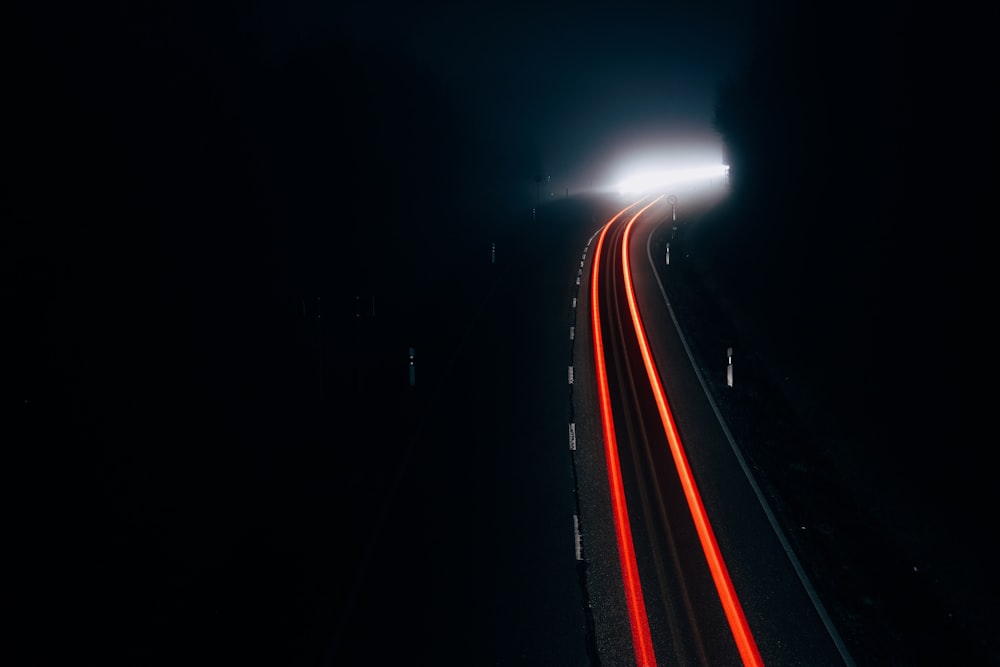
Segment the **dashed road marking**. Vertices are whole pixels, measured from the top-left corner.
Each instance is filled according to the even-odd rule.
[[[582,542],[579,527],[579,518],[577,514],[574,514],[574,540],[576,561],[582,561]]]

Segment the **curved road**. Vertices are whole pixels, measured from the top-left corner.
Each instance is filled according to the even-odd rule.
[[[575,349],[581,385],[593,381],[593,390],[577,388],[577,412],[601,417],[580,428],[580,450],[576,463],[580,471],[582,540],[587,557],[598,647],[602,664],[729,664],[826,665],[853,663],[767,506],[702,381],[676,325],[663,285],[670,275],[666,257],[652,253],[654,234],[670,234],[670,207],[663,198],[649,198],[624,209],[591,240],[594,255],[589,264],[589,290],[581,290],[580,308],[587,307],[591,340]]]

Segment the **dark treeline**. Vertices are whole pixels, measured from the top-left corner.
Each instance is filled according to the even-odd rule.
[[[722,86],[717,99],[715,124],[723,140],[730,165],[735,215],[717,241],[723,245],[719,272],[729,271],[776,316],[795,312],[790,325],[804,328],[790,336],[840,331],[841,345],[863,367],[873,353],[871,317],[879,315],[887,274],[903,255],[892,222],[905,215],[898,206],[914,207],[903,188],[914,186],[905,172],[910,166],[904,153],[912,110],[909,38],[899,16],[876,4],[864,12],[800,3],[789,8],[749,58],[742,73]],[[830,318],[829,313],[847,307],[849,315]]]
[[[330,637],[388,479],[402,429],[409,345],[426,359],[449,342],[428,343],[430,330],[450,332],[464,315],[462,293],[476,282],[461,262],[488,262],[488,211],[470,228],[464,206],[483,194],[486,140],[465,120],[449,95],[405,59],[335,33],[313,40],[271,25],[281,10],[193,2],[30,8],[6,23],[7,100],[14,113],[6,123],[5,283],[12,292],[6,321],[17,337],[11,386],[21,439],[6,442],[25,473],[19,513],[26,537],[17,543],[29,593],[23,618],[44,637],[34,648],[107,663],[152,664],[197,663],[316,664]]]
[[[931,560],[948,554],[934,565],[967,578],[947,592],[951,607],[983,642],[996,616],[980,604],[974,572],[981,572],[988,545],[980,527],[997,499],[977,432],[986,426],[990,409],[976,378],[991,375],[989,321],[993,301],[986,236],[991,178],[989,136],[992,132],[981,38],[975,16],[954,11],[925,13],[906,3],[792,4],[736,77],[720,88],[715,123],[728,151],[733,194],[725,209],[699,231],[700,251],[713,258],[714,275],[738,306],[765,319],[770,346],[828,402],[825,422],[815,424],[820,446],[842,466],[859,465],[848,483],[869,484],[864,502],[889,502],[872,510],[906,535],[903,549]],[[902,526],[923,525],[921,535]]]
[[[964,396],[955,402],[957,382],[985,349],[982,322],[986,306],[983,217],[988,191],[987,147],[982,133],[988,131],[981,62],[957,38],[976,44],[965,18],[933,26],[905,2],[791,8],[749,60],[743,72],[720,88],[715,122],[728,150],[734,195],[730,211],[704,237],[718,255],[720,276],[731,272],[732,284],[788,323],[800,345],[815,340],[850,362],[850,369],[917,380],[930,369],[917,361],[952,346],[930,377],[948,381],[949,392],[933,392],[945,409],[971,410]],[[875,393],[866,399],[891,430],[903,415],[893,411],[913,408],[910,382],[894,382],[893,397]],[[866,389],[877,393],[885,387],[869,384]]]

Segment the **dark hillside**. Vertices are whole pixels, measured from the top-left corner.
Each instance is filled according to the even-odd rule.
[[[694,253],[706,261],[705,278],[743,324],[744,345],[768,360],[775,382],[799,408],[812,431],[810,446],[829,458],[842,480],[916,568],[922,569],[947,608],[985,639],[998,618],[979,602],[985,577],[989,516],[997,501],[989,452],[978,434],[988,432],[990,409],[978,379],[989,375],[991,284],[985,214],[989,211],[988,118],[977,40],[945,41],[947,35],[970,35],[972,17],[955,15],[943,21],[897,2],[889,6],[803,7],[789,12],[741,74],[720,90],[716,123],[730,156],[733,195],[725,206],[693,232]]]
[[[30,574],[27,618],[49,638],[39,650],[112,664],[188,664],[195,649],[208,662],[315,664],[329,642],[362,552],[341,545],[366,544],[409,423],[408,347],[415,344],[425,360],[448,356],[449,340],[428,340],[430,331],[453,331],[466,315],[463,294],[477,283],[467,266],[488,261],[488,240],[499,219],[469,228],[465,209],[490,175],[478,153],[492,150],[446,93],[402,57],[334,35],[324,44],[265,48],[261,18],[249,10],[178,2],[135,7],[31,7],[7,25],[13,119],[5,130],[6,203],[5,286],[17,338],[13,394],[21,437],[10,445],[25,476],[19,561]]]

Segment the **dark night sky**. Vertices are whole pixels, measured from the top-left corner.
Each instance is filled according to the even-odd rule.
[[[814,4],[809,10],[783,0],[758,0],[754,2],[695,2],[535,3],[505,2],[469,5],[445,3],[208,3],[150,3],[143,9],[58,10],[58,4],[27,10],[29,28],[12,36],[43,46],[55,60],[102,53],[81,76],[114,79],[116,72],[101,73],[100,69],[123,67],[130,49],[184,50],[188,58],[226,64],[206,77],[240,76],[313,50],[342,44],[379,53],[382,59],[427,76],[467,125],[500,153],[482,161],[503,165],[490,179],[519,178],[525,172],[545,172],[562,186],[579,187],[607,180],[621,156],[637,145],[668,144],[680,138],[708,146],[712,155],[721,149],[711,121],[720,85],[743,72],[761,46],[772,40],[774,27],[784,25],[803,43],[813,42],[829,64],[847,76],[872,75],[882,98],[891,99],[902,79],[892,58],[910,63],[906,77],[922,77],[943,96],[969,74],[966,57],[941,46],[952,31],[936,24],[940,21],[962,24],[962,16],[927,16],[919,26],[908,2]],[[859,104],[874,110],[878,103],[867,90]],[[421,119],[432,110],[419,105],[405,113]],[[364,57],[350,64],[357,76],[364,76]],[[943,83],[932,70],[938,66],[950,73]],[[797,91],[787,90],[787,105],[795,106]],[[483,173],[489,167],[482,163],[465,171]],[[15,68],[33,67],[12,57]],[[923,104],[915,97],[904,100],[908,104]]]
[[[694,134],[710,145],[714,142],[710,125],[717,81],[736,70],[763,18],[760,11],[751,11],[746,3],[631,3],[617,4],[566,3],[561,6],[513,6],[500,3],[486,9],[470,6],[460,11],[444,11],[436,16],[418,15],[396,30],[416,60],[432,69],[450,86],[467,91],[471,114],[481,118],[488,130],[534,147],[544,168],[573,185],[583,186],[591,177],[600,182],[610,153],[623,142],[635,141],[636,134]]]
[[[276,53],[311,42],[321,42],[333,33],[348,34],[354,39],[399,53],[442,85],[477,126],[508,147],[538,161],[540,169],[556,176],[561,184],[580,187],[606,177],[615,152],[652,139],[663,142],[682,137],[718,150],[718,142],[710,123],[719,82],[736,73],[773,15],[772,3],[625,2],[621,3],[505,3],[456,6],[416,4],[387,9],[384,5],[365,2],[331,9],[318,3],[277,10],[263,38]]]

